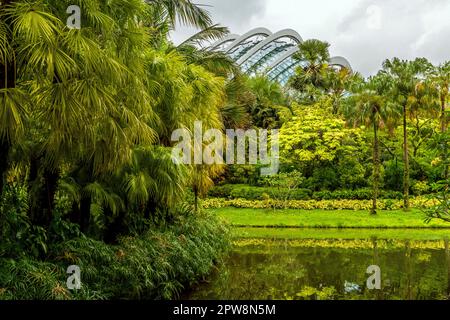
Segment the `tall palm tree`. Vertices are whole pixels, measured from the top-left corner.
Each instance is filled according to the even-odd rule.
[[[17,55],[18,51],[17,46],[18,45],[14,39],[13,29],[14,25],[8,12],[11,8],[11,0],[5,0],[0,3],[0,155],[0,199],[5,183],[5,176],[8,169],[8,160],[9,154],[13,141],[23,134],[26,120],[28,99],[26,94],[17,85],[17,72],[18,66]]]
[[[209,12],[197,4],[190,0],[145,0],[150,6],[152,13],[156,14],[159,19],[157,20],[166,20],[173,27],[179,22],[184,25],[195,27],[201,29],[205,29],[212,25],[212,20]]]
[[[444,155],[448,155],[448,131],[449,111],[447,106],[450,95],[450,60],[434,68],[431,78],[431,82],[433,87],[437,89],[438,93],[438,98],[440,105],[441,130],[442,136],[443,134]],[[446,188],[448,193],[449,187],[449,166],[444,163],[444,170],[443,177],[446,184],[443,188]],[[444,191],[444,202],[448,202],[447,195]],[[447,141],[445,141],[445,137],[447,137]],[[448,203],[447,205],[447,213],[448,211]]]
[[[413,61],[406,61],[395,58],[391,60],[386,60],[383,64],[383,70],[380,72],[390,79],[391,86],[389,94],[401,108],[403,132],[403,150],[404,172],[403,183],[404,205],[404,210],[409,210],[410,206],[409,198],[410,178],[409,153],[407,122],[407,118],[411,111],[411,108],[417,108],[420,102],[417,96],[420,94],[418,90],[420,84],[425,81],[432,65],[425,58],[418,58]]]
[[[192,128],[195,120],[202,120],[206,128],[223,128],[227,89],[226,84],[235,67],[219,53],[193,48],[195,42],[222,34],[228,30],[212,25],[208,13],[188,0],[128,0],[126,6],[119,0],[112,0],[107,3],[97,0],[44,0],[39,2],[19,1],[2,1],[0,5],[0,131],[0,189],[9,166],[7,154],[20,143],[24,168],[28,169],[27,179],[30,202],[30,217],[35,224],[48,228],[53,216],[55,195],[59,190],[72,194],[74,219],[85,231],[89,229],[91,213],[101,207],[104,216],[124,218],[128,212],[143,212],[148,216],[155,210],[178,200],[181,186],[189,184],[202,193],[217,170],[203,170],[206,174],[196,174],[195,168],[190,168],[191,179],[181,179],[180,167],[175,168],[166,148],[162,151],[155,146],[171,147],[170,134],[176,128]],[[174,26],[177,20],[204,30],[177,49],[171,51],[166,31]],[[84,13],[81,31],[67,28],[64,22],[67,17],[65,11],[68,3],[80,5]]]
[[[380,178],[381,180],[380,169],[380,164],[379,130],[391,124],[390,120],[392,117],[392,109],[389,104],[383,93],[386,86],[386,78],[381,76],[368,78],[367,82],[361,79],[353,84],[351,96],[346,99],[344,113],[348,121],[354,125],[364,125],[372,127],[373,131],[373,199],[372,203],[371,214],[377,214],[377,201],[379,194]]]
[[[438,91],[440,105],[440,109],[441,115],[440,114],[441,122],[441,132],[444,133],[446,132],[448,127],[448,123],[447,106],[450,95],[450,61],[448,61],[434,68],[431,78],[432,84]]]
[[[332,103],[332,110],[333,114],[338,114],[340,110],[341,105],[341,101],[344,99],[350,88],[355,81],[360,81],[361,75],[357,73],[353,73],[350,69],[344,67],[339,69],[335,70],[331,68],[326,72],[325,77],[327,85],[328,91],[328,95],[330,96]]]
[[[147,5],[137,0],[130,1],[126,9],[117,1],[113,1],[107,6],[102,6],[98,0],[79,1],[79,5],[87,7],[83,30],[69,30],[65,24],[66,14],[61,1],[49,0],[44,2],[31,2],[13,1],[3,2],[0,11],[2,26],[1,31],[2,57],[9,57],[9,61],[1,61],[6,66],[2,70],[3,85],[7,91],[1,92],[8,110],[2,110],[2,122],[8,121],[8,131],[2,130],[2,148],[14,131],[20,131],[22,117],[19,111],[24,110],[24,103],[17,98],[19,93],[34,105],[31,115],[37,134],[27,144],[34,145],[35,154],[29,164],[33,167],[29,178],[31,216],[38,225],[48,225],[51,218],[54,200],[62,164],[85,156],[92,164],[92,172],[104,172],[129,160],[131,147],[138,141],[150,142],[155,139],[153,130],[145,124],[147,119],[152,117],[151,100],[142,77],[142,51],[147,41],[146,30],[139,27],[146,14]],[[2,177],[5,170],[2,162]],[[134,30],[132,37],[128,30]]]
[[[315,96],[322,94],[326,86],[325,75],[328,68],[328,62],[330,58],[329,48],[331,44],[315,39],[310,39],[299,44],[299,51],[293,56],[300,64],[296,71],[296,73],[289,81],[289,86],[297,91],[308,101],[312,103],[315,102]]]
[[[177,23],[190,27],[202,30],[208,29],[213,25],[210,13],[199,5],[194,3],[190,0],[144,0],[148,5],[148,17],[142,24],[147,27],[151,36],[149,43],[156,49],[168,48],[169,44],[169,33],[174,30],[175,30]]]
[[[177,46],[169,46],[168,52],[175,50],[183,56],[188,64],[195,64],[203,67],[210,72],[229,79],[233,78],[241,73],[240,69],[236,63],[225,53],[220,51],[212,50],[208,45],[211,41],[215,41],[220,39],[227,35],[229,32],[228,28],[217,25],[212,25],[198,32],[187,39]]]

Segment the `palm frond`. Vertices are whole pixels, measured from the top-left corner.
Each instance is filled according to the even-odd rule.
[[[211,41],[215,41],[220,39],[224,37],[229,33],[229,28],[225,27],[224,27],[217,24],[210,26],[193,35],[177,46],[180,47],[187,45],[196,46],[201,46],[204,42]]]

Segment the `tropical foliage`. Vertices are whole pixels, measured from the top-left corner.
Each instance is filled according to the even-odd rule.
[[[264,73],[249,78],[224,52],[209,49],[207,43],[226,36],[228,29],[214,23],[205,9],[189,0],[0,0],[0,299],[73,299],[142,298],[166,299],[179,295],[184,285],[190,285],[208,273],[227,247],[227,229],[222,221],[204,214],[203,209],[222,207],[281,209],[367,210],[374,214],[381,210],[423,207],[429,218],[449,221],[449,108],[450,62],[435,66],[422,57],[413,61],[386,60],[377,74],[367,79],[349,69],[330,65],[329,44],[315,39],[302,42],[295,57],[299,66],[286,87],[269,80]],[[179,128],[195,132],[195,121],[201,121],[203,130],[218,129],[224,136],[227,129],[270,129],[279,131],[281,167],[278,176],[265,177],[260,174],[261,165],[179,164],[172,154],[172,133]],[[62,286],[68,264],[80,264],[86,275],[86,286],[79,292],[69,292]],[[198,32],[177,46],[170,41],[170,33],[180,24],[196,28]],[[81,29],[69,28],[67,8],[72,5],[81,7]],[[332,291],[313,292],[306,286],[297,296],[332,295]],[[199,147],[192,140],[191,149],[197,151],[211,141],[202,141]],[[115,282],[125,277],[128,282],[119,288]]]

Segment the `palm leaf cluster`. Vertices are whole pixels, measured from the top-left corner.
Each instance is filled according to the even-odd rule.
[[[210,180],[208,173],[200,182],[196,169],[174,165],[171,156],[171,132],[179,128],[193,129],[194,120],[201,120],[206,128],[222,128],[224,121],[223,107],[227,102],[227,82],[237,74],[237,67],[222,54],[197,47],[200,42],[222,36],[228,29],[213,25],[208,11],[188,0],[113,0],[109,1],[89,0],[7,0],[0,3],[0,197],[16,183],[27,190],[29,201],[28,215],[33,224],[48,229],[59,209],[58,203],[63,200],[69,203],[64,213],[68,219],[80,226],[82,231],[87,232],[96,225],[105,229],[105,236],[113,238],[124,229],[124,221],[135,215],[149,219],[170,211],[178,205],[186,187],[193,183],[203,185]],[[201,32],[178,47],[171,44],[167,37],[177,22],[200,28]],[[81,29],[71,29],[66,26],[68,5],[79,5],[82,13]]]

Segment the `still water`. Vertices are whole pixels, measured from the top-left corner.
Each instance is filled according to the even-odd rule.
[[[395,300],[399,299],[416,300],[428,299],[441,300],[448,299],[450,292],[450,256],[447,238],[429,240],[381,239],[376,237],[344,239],[270,239],[266,237],[262,239],[235,239],[233,249],[220,267],[204,282],[200,284],[182,298],[191,299],[263,300],[267,299],[284,300],[298,299],[302,300],[327,300],[372,299]],[[367,268],[372,265],[379,266],[381,271],[381,290],[368,290],[366,283],[371,274],[366,274]]]

